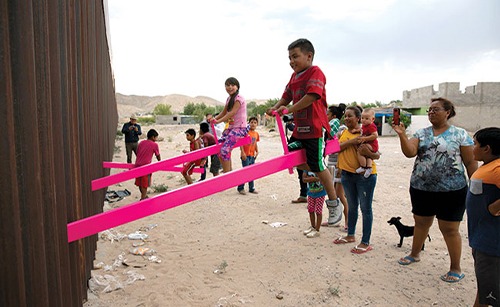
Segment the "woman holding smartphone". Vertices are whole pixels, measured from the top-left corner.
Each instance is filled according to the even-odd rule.
[[[409,139],[406,134],[404,124],[392,125],[399,137],[401,148],[404,155],[409,158],[416,157],[414,166],[410,181],[410,194],[415,225],[411,254],[399,259],[399,264],[406,265],[420,261],[420,251],[435,217],[438,219],[439,228],[445,240],[450,258],[450,267],[448,272],[440,277],[444,282],[458,282],[464,277],[460,264],[462,244],[459,228],[465,209],[465,200],[467,192],[467,180],[465,170],[470,178],[479,165],[473,158],[473,140],[464,129],[453,126],[447,121],[455,115],[455,108],[452,102],[444,98],[432,98],[428,113],[428,118],[432,125],[419,130]]]

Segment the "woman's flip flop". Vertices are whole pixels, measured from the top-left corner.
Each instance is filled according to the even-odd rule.
[[[340,237],[336,239],[332,242],[335,244],[341,244],[354,243],[355,241],[356,240],[349,241],[345,238],[344,237]]]
[[[405,257],[398,260],[398,263],[401,265],[408,265],[412,263],[419,262],[420,260],[419,258],[415,258],[410,256],[405,256]]]
[[[351,252],[357,254],[362,254],[372,250],[373,248],[370,246],[365,247],[367,248],[362,248],[357,245],[352,249],[351,248]]]

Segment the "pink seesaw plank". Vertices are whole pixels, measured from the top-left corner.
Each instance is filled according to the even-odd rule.
[[[110,228],[117,226],[154,214],[161,212],[227,189],[249,181],[253,180],[305,163],[305,150],[300,150],[246,167],[199,182],[141,201],[122,207],[69,223],[67,227],[68,235],[68,242],[72,242]],[[330,154],[340,151],[340,147],[337,140],[333,139],[327,143],[325,153]]]
[[[95,234],[101,231],[127,223],[150,215],[170,209],[175,207],[201,198],[227,189],[249,181],[254,180],[269,175],[305,162],[305,153],[303,149],[289,154],[258,163],[214,177],[168,192],[122,207],[79,220],[68,224],[68,242],[70,242]]]
[[[162,171],[166,168],[181,164],[190,161],[194,161],[207,156],[219,153],[220,151],[221,144],[218,144],[197,150],[175,157],[135,168],[119,173],[96,179],[92,181],[92,191],[107,187],[114,184],[150,174],[158,171]],[[251,138],[248,136],[239,140],[234,147],[237,147],[251,143]]]
[[[135,167],[135,165],[131,163],[110,162],[103,162],[103,168],[114,168],[131,169]],[[178,166],[168,166],[162,168],[162,171],[177,172],[181,172],[183,168]],[[198,173],[203,173],[205,169],[201,167],[197,167],[193,169],[193,172]]]

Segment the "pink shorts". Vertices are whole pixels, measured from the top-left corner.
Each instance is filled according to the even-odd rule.
[[[322,213],[324,203],[325,199],[325,196],[318,197],[316,198],[308,196],[307,199],[308,204],[307,209],[308,207],[308,212],[311,213],[315,212],[316,214],[321,215]]]

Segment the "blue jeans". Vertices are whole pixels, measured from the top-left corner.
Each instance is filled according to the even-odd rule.
[[[377,179],[377,175],[373,174],[366,178],[361,174],[351,173],[346,171],[342,171],[341,180],[344,189],[348,204],[348,236],[354,236],[358,217],[358,208],[361,207],[362,217],[362,223],[363,227],[361,243],[369,245],[373,221],[372,202]]]
[[[245,167],[251,165],[255,163],[255,157],[253,156],[247,156],[246,160],[241,160],[242,162],[242,166]],[[249,192],[253,192],[255,190],[254,185],[254,181],[250,181],[249,183],[248,181],[249,191]],[[240,191],[244,190],[244,184],[238,186],[237,190]]]

